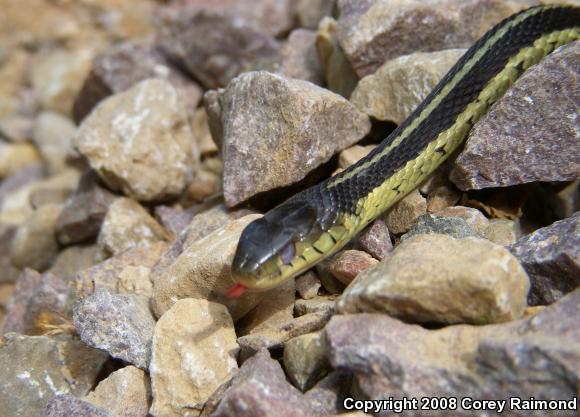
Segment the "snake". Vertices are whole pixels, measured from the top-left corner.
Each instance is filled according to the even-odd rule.
[[[300,275],[324,259],[339,251],[371,222],[418,186],[450,155],[463,143],[474,125],[526,70],[563,45],[580,39],[580,6],[560,4],[549,4],[532,7],[515,14],[498,23],[473,44],[410,115],[365,157],[349,167],[319,183],[296,194],[247,225],[241,233],[231,266],[231,273],[235,284],[226,294],[237,298],[247,290],[260,291],[272,289],[287,280]]]

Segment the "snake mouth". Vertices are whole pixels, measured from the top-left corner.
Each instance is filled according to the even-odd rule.
[[[249,288],[240,283],[237,283],[228,290],[225,294],[228,298],[238,298],[242,296],[248,289]]]

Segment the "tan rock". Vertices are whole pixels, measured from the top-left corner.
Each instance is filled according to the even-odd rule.
[[[397,58],[386,62],[376,72],[361,79],[350,97],[350,101],[361,111],[379,120],[388,120],[400,125],[424,99],[447,72],[464,53],[466,49],[452,49],[442,51],[425,53],[419,52]]]
[[[326,357],[326,346],[321,338],[322,334],[319,332],[314,333],[310,333],[296,337],[286,342],[284,349],[284,364],[287,374],[294,385],[302,391],[306,391],[316,383],[319,379],[325,375],[329,367]]]
[[[44,109],[55,111],[69,117],[72,115],[72,111],[74,100],[80,89],[85,78],[89,72],[93,53],[90,49],[81,49],[74,51],[69,51],[61,49],[46,53],[41,54],[35,58],[31,76],[32,80],[32,85]]]
[[[238,348],[232,320],[225,306],[205,300],[188,298],[179,300],[157,322],[153,339],[152,361],[149,369],[152,383],[153,403],[150,413],[158,417],[196,416],[200,414],[204,404],[213,392],[223,383],[229,380],[237,369],[236,355]]]
[[[338,310],[342,312],[383,312],[410,322],[471,323],[481,324],[510,321],[521,317],[525,309],[529,282],[527,275],[515,257],[502,247],[483,239],[475,238],[456,239],[443,235],[432,234],[417,236],[403,241],[387,260],[359,275],[345,291],[337,303]]]
[[[334,257],[330,267],[331,273],[340,281],[347,286],[358,274],[372,266],[376,265],[379,261],[374,258],[369,254],[365,252],[356,250],[347,250],[339,253]]]
[[[90,165],[111,188],[141,201],[159,200],[180,194],[191,178],[193,169],[199,158],[197,145],[193,138],[185,109],[180,94],[169,81],[162,79],[149,79],[141,82],[124,92],[116,94],[102,101],[83,122],[74,138],[75,147],[88,159]]]
[[[335,309],[335,302],[337,297],[338,296],[334,295],[329,296],[317,296],[311,299],[305,300],[296,299],[294,312],[297,317],[313,313],[324,313],[333,314]]]
[[[191,127],[193,136],[198,143],[201,155],[214,154],[218,152],[218,148],[212,137],[210,132],[207,112],[203,107],[199,107],[193,114],[191,122]]]
[[[147,374],[142,370],[136,367],[130,365],[111,373],[107,378],[99,382],[96,388],[85,397],[85,400],[97,406],[109,411],[112,415],[126,417],[143,417],[148,414],[151,398],[151,390],[149,380]]]
[[[54,174],[63,171],[67,165],[67,157],[72,153],[72,139],[77,127],[70,119],[54,112],[44,111],[36,118],[32,136],[34,142],[38,148],[45,162],[47,163],[49,172]]]
[[[507,246],[516,242],[519,237],[518,234],[518,224],[512,220],[504,219],[491,219],[484,232],[484,237],[489,240],[501,246]]]
[[[34,124],[34,120],[31,116],[14,113],[0,119],[0,137],[8,142],[16,143],[20,142],[29,141],[32,137],[32,132]]]
[[[128,249],[141,246],[146,246],[152,243],[160,242],[168,239],[168,234],[158,222],[136,201],[128,198],[119,198],[111,204],[103,222],[100,232],[97,239],[98,244],[101,249],[101,259],[116,255]]]
[[[427,207],[426,199],[416,190],[413,191],[397,203],[383,216],[388,228],[392,233],[397,234],[403,233],[409,230],[418,217],[426,213]]]
[[[301,27],[304,27],[312,29],[316,29],[321,19],[326,16],[332,16],[334,5],[335,7],[335,0],[298,0],[296,7],[296,14]]]
[[[369,145],[365,146],[355,145],[340,152],[338,164],[339,168],[344,169],[348,167],[364,157],[377,146],[375,145]]]
[[[23,143],[5,144],[0,141],[0,179],[6,178],[19,169],[29,165],[31,165],[40,161],[40,154],[34,146],[28,143]]]
[[[352,145],[366,135],[370,129],[370,120],[342,97],[306,81],[291,79],[263,71],[245,73],[232,80],[220,95],[221,117],[224,135],[223,142],[224,174],[223,178],[224,198],[227,206],[234,206],[261,192],[296,183],[301,180],[311,171],[329,160],[335,152]]]
[[[42,271],[48,268],[54,261],[58,253],[59,247],[55,235],[55,226],[59,215],[62,209],[62,205],[47,205],[39,208],[32,216],[32,217],[18,228],[12,242],[11,253],[11,259],[13,264],[19,268],[29,267],[38,271]]]
[[[461,194],[455,187],[451,186],[442,185],[434,189],[427,197],[427,211],[430,213],[436,212],[452,206],[459,202]]]
[[[316,297],[321,286],[321,282],[314,271],[311,270],[297,277],[295,281],[296,290],[303,299],[310,299]]]
[[[96,261],[95,259],[99,250],[96,244],[89,244],[85,245],[78,245],[66,247],[59,252],[48,272],[58,276],[62,276],[67,281],[72,281],[77,273],[87,269],[95,265]]]
[[[22,48],[14,48],[8,53],[3,53],[2,64],[0,67],[0,118],[10,115],[17,111],[20,106],[20,92],[26,80],[27,69],[31,53]],[[0,32],[7,27],[0,21]],[[5,39],[1,34],[0,39]],[[3,15],[1,18],[8,15]]]
[[[182,298],[194,298],[207,299],[220,302],[226,305],[235,321],[247,313],[258,304],[260,300],[269,296],[271,292],[262,292],[258,293],[248,292],[238,299],[227,298],[223,295],[235,284],[231,276],[230,268],[241,232],[250,222],[260,217],[259,215],[250,215],[231,221],[202,238],[183,243],[183,248],[176,257],[170,251],[161,258],[157,267],[152,271],[151,278],[153,282],[154,292],[152,300],[152,307],[155,314],[160,318],[178,300]]]
[[[220,192],[222,187],[222,178],[214,173],[202,168],[197,171],[193,179],[186,189],[186,194],[188,198],[195,202],[201,203],[207,198]]]

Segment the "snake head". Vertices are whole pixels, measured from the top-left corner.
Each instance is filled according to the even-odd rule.
[[[265,290],[276,286],[286,279],[296,276],[296,272],[291,274],[287,267],[292,264],[297,255],[297,244],[306,240],[316,228],[318,215],[316,207],[303,200],[290,200],[268,212],[263,217],[252,222],[242,232],[232,265],[232,276],[238,284],[231,290],[230,295],[235,296],[242,295],[242,286],[254,290]]]

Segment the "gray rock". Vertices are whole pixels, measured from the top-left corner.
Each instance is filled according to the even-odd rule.
[[[12,263],[10,257],[10,250],[13,238],[16,231],[16,227],[5,225],[0,222],[0,284],[2,283],[15,282],[20,272]]]
[[[280,62],[275,72],[287,77],[309,81],[320,86],[324,83],[324,78],[317,53],[315,42],[316,42],[316,32],[303,29],[297,29],[292,31],[283,45],[280,51]]]
[[[491,219],[485,230],[484,235],[485,238],[497,244],[504,246],[510,245],[516,242],[520,234],[518,222],[507,219]]]
[[[278,362],[270,358],[268,351],[262,350],[243,364],[239,372],[232,380],[217,409],[211,416],[216,417],[252,417],[256,416],[269,417],[311,417],[313,412],[305,401],[303,395],[295,388],[287,382],[283,371]]]
[[[520,318],[524,312],[529,285],[528,277],[514,256],[507,250],[484,239],[476,238],[455,239],[442,234],[429,234],[414,237],[401,243],[388,259],[360,274],[345,291],[337,303],[337,311],[344,313],[367,312],[382,312],[409,322],[438,323],[474,323],[481,324],[507,321]]]
[[[483,416],[489,413],[463,410],[460,404],[463,398],[508,400],[512,397],[541,400],[573,400],[577,394],[580,368],[580,333],[578,317],[580,301],[579,289],[531,318],[499,325],[477,326],[451,326],[437,330],[427,330],[418,326],[405,324],[386,315],[366,314],[335,316],[325,328],[330,361],[333,367],[351,371],[354,376],[352,395],[367,398],[395,398],[456,397],[459,404],[453,415],[466,416]],[[508,407],[503,416],[546,416],[546,410],[513,410]],[[405,416],[447,416],[450,411],[442,410],[408,411]],[[573,416],[577,414],[575,410],[568,410],[558,415]]]
[[[303,300],[297,299],[294,306],[294,313],[296,317],[298,317],[312,313],[325,313],[329,315],[329,316],[333,314],[335,309],[335,300],[336,296],[328,297],[318,296],[311,299]]]
[[[86,117],[99,102],[111,95],[122,92],[130,88],[135,84],[149,78],[164,78],[181,91],[187,108],[192,111],[197,107],[202,95],[201,88],[169,63],[162,54],[153,47],[144,43],[132,42],[123,42],[110,48],[104,53],[94,59],[92,65],[91,70],[75,100],[73,111],[75,121],[79,123]]]
[[[67,159],[72,150],[72,140],[76,127],[71,120],[57,113],[46,111],[38,115],[36,119],[32,137],[35,144],[39,150],[47,166],[50,173],[58,173],[67,167]]]
[[[311,29],[316,29],[323,17],[328,16],[332,16],[336,0],[298,0],[297,2],[296,9],[297,17],[301,27],[305,27]]]
[[[304,397],[309,406],[317,413],[322,416],[328,416],[336,414],[342,414],[344,400],[349,394],[348,392],[351,386],[352,377],[348,372],[337,370],[332,372],[317,383],[315,386],[305,393]]]
[[[416,222],[406,234],[401,237],[401,240],[407,239],[413,236],[424,234],[444,234],[459,239],[469,237],[476,236],[475,232],[462,217],[456,217],[438,216],[429,214],[425,214],[417,218]]]
[[[194,215],[192,209],[186,209],[186,210],[169,206],[162,205],[155,207],[155,216],[163,227],[168,231],[175,236],[179,235],[190,223]]]
[[[488,219],[482,214],[482,212],[474,208],[461,206],[455,206],[446,208],[433,213],[435,216],[444,217],[456,217],[464,219],[467,223],[479,237],[484,237],[486,229],[489,223]]]
[[[97,177],[94,171],[88,171],[82,176],[77,189],[74,193],[66,202],[56,224],[56,235],[59,242],[64,245],[81,242],[93,238],[97,236],[104,218],[110,205],[115,200],[115,195],[99,185],[97,181]]]
[[[505,2],[482,0],[415,0],[407,1],[373,0],[362,1],[356,0],[340,0],[338,4],[338,22],[337,33],[340,44],[359,77],[370,74],[388,60],[415,52],[428,52],[454,48],[464,48],[470,46],[492,26],[512,14],[529,6],[537,4],[534,0],[512,0]]]
[[[474,128],[464,150],[459,156],[451,173],[451,180],[462,190],[503,187],[535,181],[563,181],[572,180],[580,176],[580,122],[577,117],[580,94],[577,69],[580,58],[580,41],[561,48],[527,71],[481,120]]]
[[[312,170],[330,159],[334,153],[351,145],[366,135],[370,128],[370,120],[340,96],[302,80],[292,80],[267,72],[248,72],[234,79],[220,95],[219,99],[224,136],[223,141],[224,171],[224,197],[227,205],[234,206],[261,192],[292,184],[302,179]]]
[[[555,223],[550,226],[539,229],[533,233],[522,238],[508,248],[520,262],[530,277],[531,289],[528,298],[529,305],[549,304],[554,302],[580,285],[580,212],[571,217]]]
[[[72,416],[79,417],[116,417],[104,409],[84,400],[77,398],[71,395],[63,394],[50,398],[43,409],[42,414],[37,417],[68,417]]]
[[[327,362],[325,346],[321,337],[321,332],[305,334],[291,339],[285,343],[283,360],[285,369],[290,379],[297,388],[304,392],[310,388],[328,372],[328,362]]]
[[[2,329],[2,333],[15,332],[20,333],[24,333],[26,329],[25,317],[27,308],[34,295],[35,291],[42,279],[42,275],[36,271],[25,267],[18,277],[13,296],[8,304],[4,324]]]
[[[280,44],[268,34],[236,17],[214,11],[202,10],[190,9],[179,9],[165,13],[160,33],[160,44],[164,51],[181,64],[198,80],[207,88],[216,88],[225,86],[232,78],[245,71],[270,68],[278,59]]]
[[[112,356],[131,363],[140,368],[146,369],[149,363],[151,351],[151,344],[155,322],[154,318],[149,309],[149,301],[147,297],[131,294],[111,294],[105,289],[97,289],[94,294],[83,299],[75,306],[73,314],[73,322],[76,330],[83,341],[90,346],[104,350]]]

